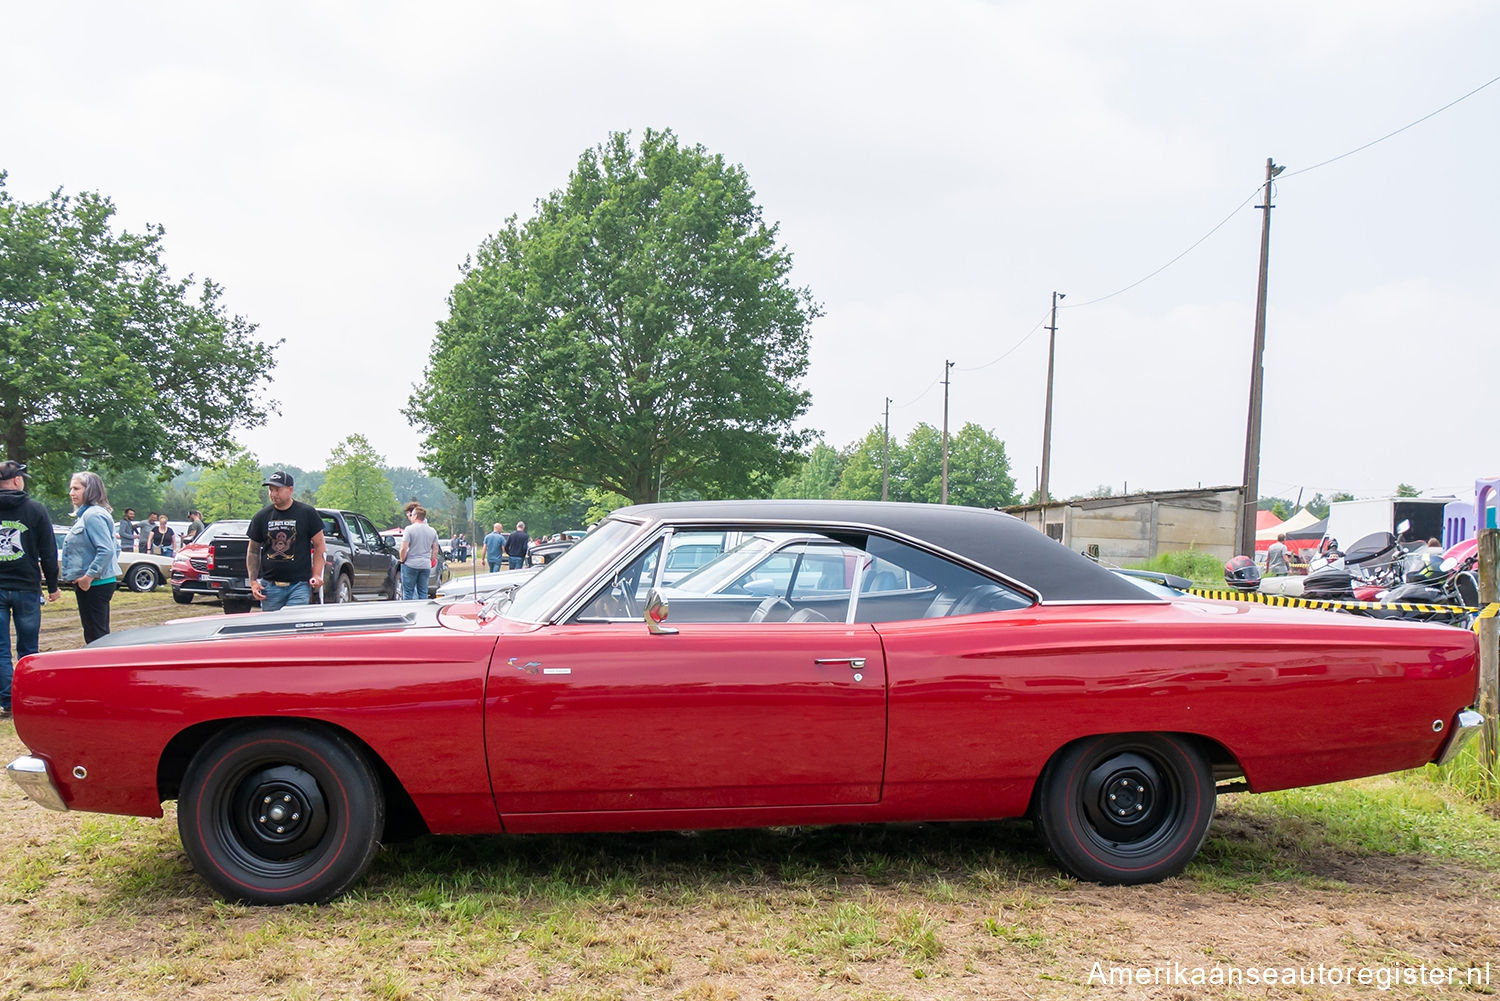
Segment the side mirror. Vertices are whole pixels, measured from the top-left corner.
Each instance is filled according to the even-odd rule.
[[[1404,519],[1395,526],[1397,535],[1403,534],[1410,529],[1411,525],[1410,521]]]
[[[677,634],[677,629],[663,625],[669,614],[669,601],[653,586],[648,593],[644,614],[644,621],[650,633],[660,635]]]

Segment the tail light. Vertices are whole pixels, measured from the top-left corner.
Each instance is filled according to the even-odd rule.
[[[206,563],[207,572],[212,573],[215,568],[215,557],[214,559],[215,547],[211,546],[207,552]]]

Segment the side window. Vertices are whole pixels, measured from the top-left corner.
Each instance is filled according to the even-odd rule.
[[[732,594],[764,596],[786,595],[800,556],[800,551],[784,550],[771,555],[736,579],[725,591]]]
[[[645,599],[654,579],[662,543],[658,539],[654,544],[603,585],[573,618],[574,622],[640,621]]]
[[[367,518],[357,515],[356,520],[359,530],[362,534],[367,547],[373,550],[379,548],[380,538],[372,523]]]
[[[945,559],[892,540],[870,537],[865,548],[873,558],[864,572],[855,621],[868,622],[886,622],[925,618],[935,618],[1027,608],[1034,603],[1029,595]]]
[[[852,554],[847,560],[842,550],[829,548],[820,549],[809,547],[803,550],[792,583],[791,592],[792,596],[835,593],[847,590],[855,560]]]

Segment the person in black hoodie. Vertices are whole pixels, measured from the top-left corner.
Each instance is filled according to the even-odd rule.
[[[10,626],[14,621],[16,661],[38,651],[41,614],[41,585],[45,576],[47,601],[55,601],[59,598],[57,544],[49,513],[25,492],[26,465],[12,460],[0,461],[0,617],[5,620],[5,645],[0,657],[0,719],[11,714],[11,685],[13,673]]]

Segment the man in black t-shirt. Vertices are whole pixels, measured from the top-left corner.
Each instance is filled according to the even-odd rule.
[[[16,661],[38,651],[43,581],[47,602],[59,599],[59,569],[56,539],[48,511],[25,492],[26,464],[10,460],[0,462],[0,606],[7,623],[14,622]],[[9,625],[3,631],[4,650],[0,652],[0,719],[10,716],[13,667]]]
[[[325,542],[322,518],[313,507],[293,499],[293,477],[279,469],[266,478],[263,485],[269,488],[271,503],[252,517],[248,531],[247,568],[252,594],[260,602],[262,611],[273,611],[288,605],[310,604],[313,590],[322,587],[325,558]]]
[[[506,538],[503,550],[508,559],[509,569],[518,569],[522,567],[524,560],[528,553],[530,541],[525,529],[525,523],[518,520],[514,530]]]

